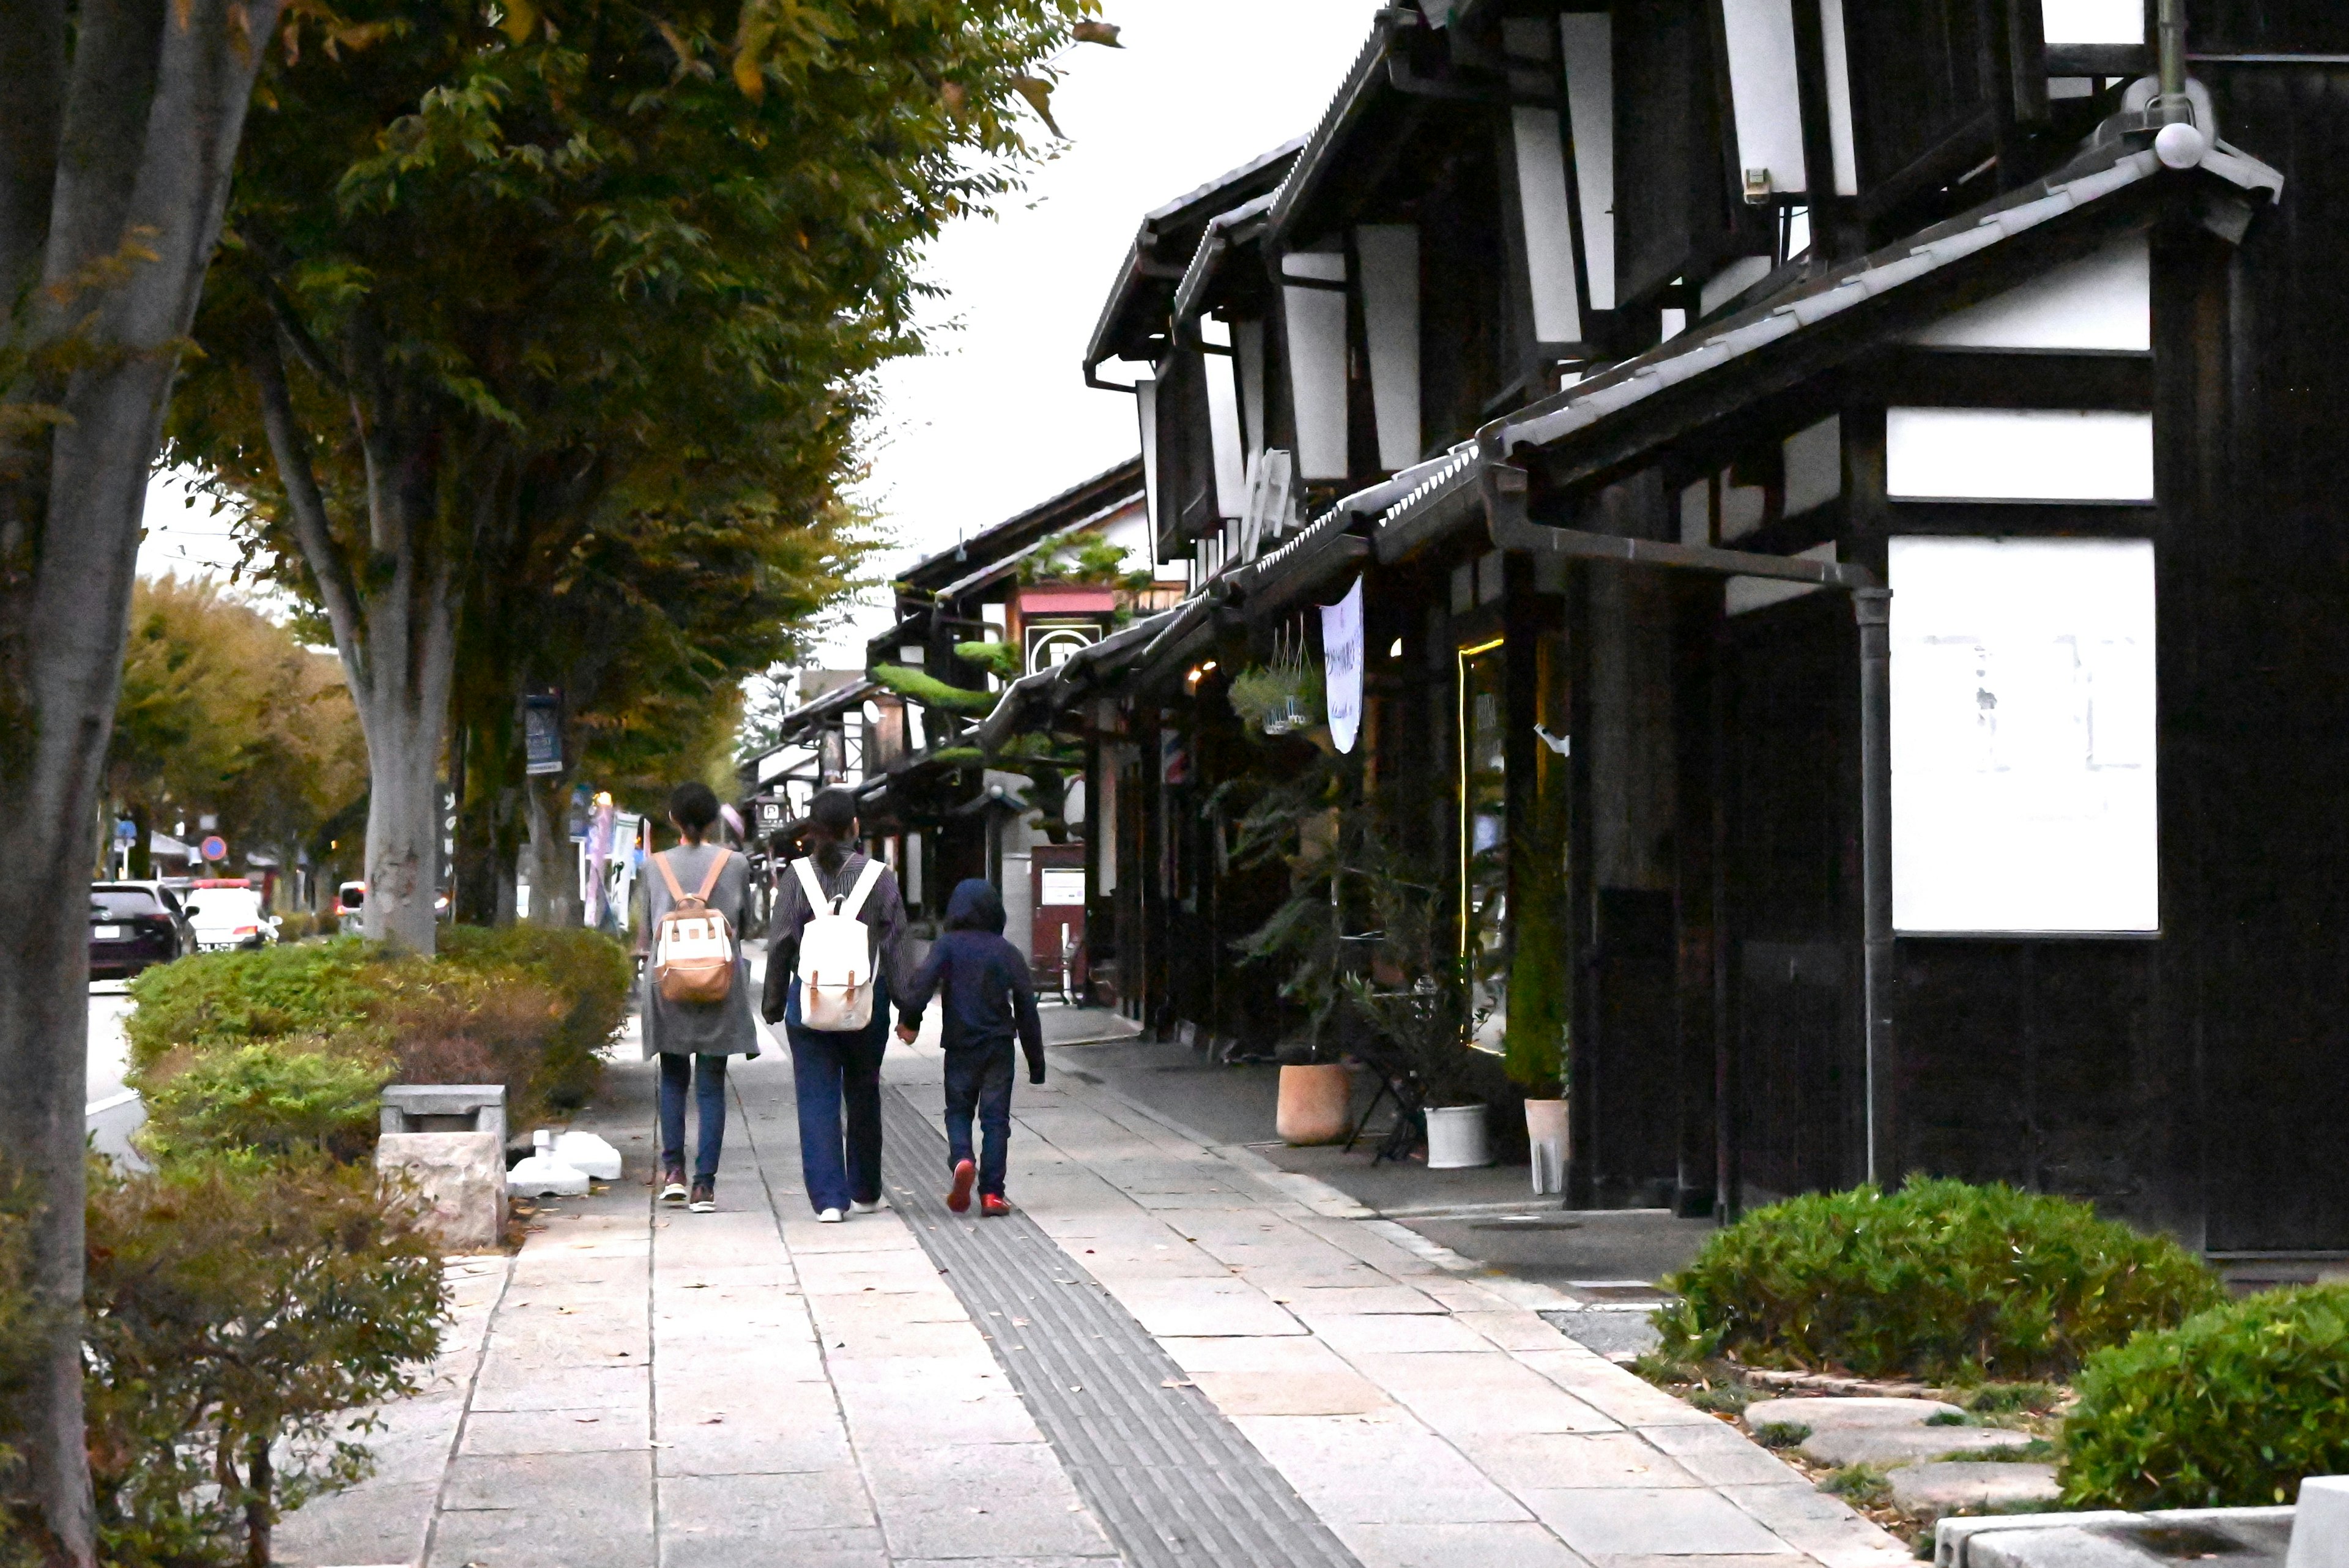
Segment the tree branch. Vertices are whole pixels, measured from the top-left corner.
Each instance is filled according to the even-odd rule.
[[[259,404],[295,535],[316,585],[353,688],[365,696],[373,682],[363,638],[359,597],[344,556],[334,541],[330,518],[309,458],[306,440],[292,405],[274,330],[265,327],[254,332],[250,361],[259,394]]]

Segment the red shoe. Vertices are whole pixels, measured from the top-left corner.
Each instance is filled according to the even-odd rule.
[[[976,1177],[975,1163],[968,1158],[957,1163],[954,1168],[952,1186],[946,1199],[948,1209],[957,1214],[966,1212],[969,1207],[971,1191]]]
[[[988,1218],[1006,1217],[1013,1212],[1012,1207],[1003,1196],[993,1194],[986,1194],[981,1196],[980,1206],[982,1216]]]

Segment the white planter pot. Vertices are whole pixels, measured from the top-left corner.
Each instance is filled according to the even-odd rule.
[[[1568,1099],[1528,1099],[1524,1104],[1531,1154],[1529,1162],[1532,1191],[1539,1196],[1562,1193],[1569,1145]]]
[[[1486,1106],[1480,1104],[1462,1106],[1431,1107],[1425,1113],[1428,1149],[1427,1165],[1430,1169],[1467,1168],[1491,1165]]]

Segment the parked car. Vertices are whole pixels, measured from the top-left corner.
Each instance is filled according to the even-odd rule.
[[[92,978],[130,978],[152,965],[167,963],[198,950],[198,937],[178,897],[160,881],[93,883],[90,897],[89,969]]]
[[[266,912],[259,891],[244,879],[200,879],[191,884],[185,908],[196,932],[198,950],[256,950],[277,940],[278,919]]]
[[[365,881],[347,881],[340,884],[334,908],[338,931],[343,934],[360,934],[363,924],[363,909],[367,888]]]

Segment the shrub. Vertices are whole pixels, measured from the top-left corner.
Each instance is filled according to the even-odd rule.
[[[29,1519],[21,1516],[32,1510],[17,1451],[8,1444],[12,1433],[5,1417],[26,1390],[31,1373],[25,1352],[36,1342],[39,1329],[48,1321],[36,1288],[31,1227],[37,1210],[37,1194],[32,1183],[12,1168],[0,1164],[0,1568],[29,1568],[38,1560],[33,1547],[34,1529]]]
[[[88,1438],[105,1561],[120,1568],[165,1568],[235,1560],[265,1568],[274,1521],[309,1498],[363,1480],[371,1461],[357,1440],[377,1425],[366,1407],[416,1392],[415,1371],[436,1355],[447,1311],[446,1287],[434,1247],[398,1207],[388,1211],[368,1173],[305,1160],[263,1166],[200,1159],[128,1179],[94,1170],[89,1201],[87,1343]]]
[[[1712,1237],[1692,1265],[1666,1282],[1681,1300],[1656,1314],[1664,1355],[1692,1360],[1730,1354],[1753,1364],[1839,1368],[1866,1376],[1909,1376],[1962,1383],[2069,1375],[2090,1352],[2118,1344],[2138,1328],[2168,1326],[2224,1297],[2218,1279],[2178,1244],[2098,1218],[2086,1204],[1993,1186],[1917,1179],[1891,1194],[1871,1187],[1801,1197],[1755,1211]]]
[[[2171,1329],[2145,1333],[2091,1357],[2077,1383],[2078,1404],[2064,1422],[2062,1482],[2067,1505],[2133,1509],[2256,1506],[2291,1501],[2302,1477],[2349,1472],[2349,1288],[2318,1286],[2280,1291],[2215,1307]]]
[[[365,1154],[374,1144],[381,1090],[393,1075],[390,1059],[360,1044],[312,1035],[199,1052],[173,1053],[140,1078],[149,1117],[135,1137],[142,1152],[159,1162],[243,1150],[277,1157],[305,1150],[347,1161]]]
[[[535,1089],[555,1108],[569,1111],[585,1104],[600,1082],[601,1051],[624,1023],[635,971],[626,946],[605,934],[593,930],[517,927],[495,930],[459,927],[444,934],[449,961],[490,973],[502,970],[518,971],[539,983],[563,1005],[546,1036]]]
[[[131,990],[137,1005],[129,1021],[137,1084],[152,1096],[194,1074],[180,1091],[182,1119],[199,1117],[191,1147],[280,1148],[302,1143],[328,1147],[344,1157],[365,1152],[372,1135],[327,1138],[309,1118],[312,1093],[363,1060],[386,1065],[377,1082],[496,1082],[507,1085],[510,1119],[518,1126],[586,1104],[600,1079],[600,1050],[624,1019],[632,970],[624,948],[598,932],[527,929],[495,931],[460,928],[443,934],[448,950],[440,961],[394,957],[357,939],[194,958],[142,975]],[[306,1075],[309,1086],[290,1096],[264,1056],[196,1064],[264,1044],[313,1059],[285,1071]],[[238,1106],[200,1117],[194,1096],[214,1088],[232,1091]],[[301,1113],[278,1125],[261,1114],[274,1109]],[[177,1134],[158,1128],[163,1149]]]
[[[144,971],[128,988],[135,1005],[125,1023],[134,1066],[145,1069],[175,1047],[233,1044],[300,1033],[329,1034],[366,1022],[380,970],[389,966],[361,939],[346,938],[321,944],[280,944],[257,950],[204,954]]]

